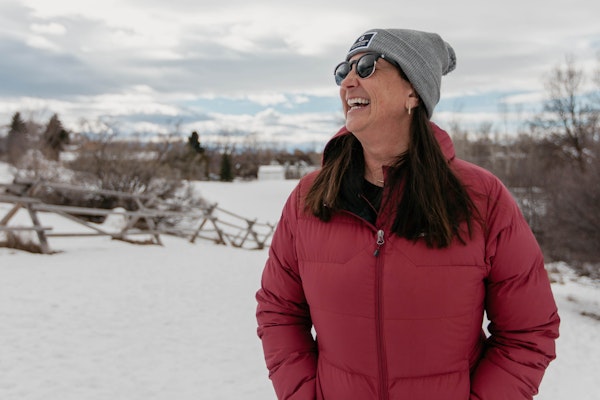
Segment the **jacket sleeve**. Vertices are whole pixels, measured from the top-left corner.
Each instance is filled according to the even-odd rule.
[[[316,344],[311,333],[312,323],[308,306],[304,294],[299,274],[294,242],[295,236],[298,188],[289,198],[284,209],[273,238],[262,277],[261,287],[256,296],[258,304],[257,310],[258,334],[262,342],[267,367],[278,399],[283,400],[314,400],[316,396],[315,382],[317,358]]]
[[[483,356],[472,375],[470,400],[520,400],[531,399],[536,394],[546,368],[555,357],[555,341],[558,336],[559,318],[540,248],[532,232],[508,190],[498,183],[493,195],[488,198],[490,204],[487,222],[489,228],[486,250],[490,270],[486,282],[486,312],[490,323],[488,327],[491,336],[487,339]]]

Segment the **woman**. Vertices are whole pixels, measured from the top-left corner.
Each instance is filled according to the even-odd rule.
[[[373,29],[360,36],[335,72],[347,123],[325,147],[322,169],[302,179],[287,201],[273,239],[257,299],[258,334],[262,341],[267,365],[278,399],[366,400],[370,399],[451,400],[530,399],[535,395],[547,364],[554,358],[559,319],[539,246],[507,189],[491,173],[456,158],[449,135],[429,121],[440,94],[441,76],[455,68],[455,51],[436,34],[409,30]],[[481,329],[485,310],[490,321],[488,338]]]

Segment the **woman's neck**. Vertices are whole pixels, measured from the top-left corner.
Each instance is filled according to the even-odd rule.
[[[384,186],[385,180],[384,171],[384,167],[388,167],[395,164],[400,156],[407,150],[407,146],[399,146],[395,148],[391,146],[388,146],[380,151],[374,151],[372,149],[363,147],[363,153],[365,165],[364,177],[368,181],[378,186]],[[395,149],[392,151],[389,149]]]

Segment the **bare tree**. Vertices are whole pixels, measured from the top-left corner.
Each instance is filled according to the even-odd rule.
[[[592,152],[594,156],[589,158],[584,171],[573,165],[554,172],[554,181],[559,183],[548,186],[548,204],[545,222],[545,228],[547,238],[545,247],[548,254],[554,258],[564,260],[573,264],[580,272],[600,278],[600,207],[600,145],[596,144]]]
[[[154,145],[152,146],[132,138],[119,138],[114,133],[114,128],[107,129],[103,132],[97,133],[90,139],[80,145],[77,158],[69,163],[69,167],[77,173],[73,177],[79,181],[74,184],[84,184],[93,187],[129,193],[150,194],[162,198],[170,197],[181,185],[180,172],[169,164],[168,159],[165,155],[165,146]],[[109,197],[96,200],[101,208],[112,208],[118,206],[131,207],[127,204],[117,204],[117,198]]]
[[[564,260],[581,267],[580,271],[600,276],[600,197],[600,135],[599,131],[600,113],[600,104],[597,95],[600,85],[595,88],[588,87],[589,78],[584,71],[576,66],[572,58],[567,57],[565,64],[555,68],[549,76],[546,88],[549,99],[544,105],[544,113],[533,122],[534,131],[541,131],[543,137],[538,143],[538,148],[545,153],[539,155],[539,159],[545,159],[545,166],[543,223],[544,239],[542,243],[545,250],[552,258]]]
[[[533,126],[543,132],[554,146],[557,159],[567,163],[575,163],[580,169],[585,170],[590,147],[599,138],[600,104],[593,101],[593,91],[586,90],[587,77],[582,69],[577,67],[572,57],[567,57],[565,63],[554,68],[546,80],[546,90],[549,98],[545,103],[543,108],[544,112],[534,120]]]

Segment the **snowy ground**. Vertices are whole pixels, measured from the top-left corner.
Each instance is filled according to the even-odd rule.
[[[191,244],[182,239],[163,236],[164,246],[139,246],[101,238],[50,238],[51,248],[62,252],[49,256],[32,254],[0,248],[0,400],[174,400],[227,399],[264,400],[274,399],[256,332],[254,293],[257,289],[267,252],[232,248],[201,241]],[[562,283],[552,284],[563,322],[558,346],[558,359],[550,365],[537,400],[600,399],[600,322],[594,315],[600,315],[600,286],[571,276],[566,267],[558,265],[554,274]],[[287,195],[294,185],[293,181],[274,182],[229,183],[198,183],[204,197],[237,214],[275,223]],[[49,215],[43,217],[42,225],[60,226],[69,223]],[[7,167],[0,163],[0,180],[9,180]],[[0,215],[7,206],[0,204]]]

